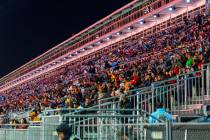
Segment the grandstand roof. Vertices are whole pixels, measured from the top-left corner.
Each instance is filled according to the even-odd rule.
[[[108,24],[112,21],[123,15],[124,15],[129,12],[135,8],[139,6],[143,3],[153,1],[155,0],[143,0],[145,1],[139,0],[133,0],[133,1],[121,8],[117,10],[111,14],[97,22],[80,32],[73,36],[68,39],[60,44],[59,44],[41,55],[32,60],[24,65],[17,69],[5,76],[0,79],[0,85],[6,81],[9,80],[11,80],[18,77],[22,75],[21,71],[26,68],[41,62],[45,59],[53,54],[53,53],[58,52],[63,48],[68,47],[74,44],[83,37],[87,35],[89,35],[95,32],[102,27],[106,26]]]
[[[186,12],[186,5],[185,0],[171,0],[171,3],[168,3],[157,10],[158,11],[154,10],[152,12],[148,14],[143,16],[143,18],[147,19],[153,17],[154,14],[157,14],[157,12],[163,12],[160,14],[164,14],[167,15],[166,17],[162,18],[160,18],[160,20],[154,22],[154,19],[153,22],[154,24],[145,24],[144,28],[139,28],[135,30],[135,34],[137,33],[153,26],[155,26],[155,24],[160,23],[165,21],[170,18],[175,17],[181,14]],[[52,62],[50,62],[45,65],[41,68],[42,70],[39,68],[32,70],[32,73],[36,73],[33,76],[29,75],[25,76],[23,76],[15,82],[12,81],[8,86],[12,86],[16,85],[16,82],[21,83],[25,82],[26,81],[39,75],[41,73],[37,74],[37,70],[38,72],[42,71],[45,66],[47,65],[51,65],[59,61],[60,57],[58,58],[57,58]],[[37,60],[43,56],[44,56],[52,50],[57,49],[61,46],[67,43],[73,38],[73,39],[79,36],[81,36],[79,35],[87,30],[88,32],[88,28],[92,28],[91,26],[81,32],[60,44],[55,47],[37,58],[31,61],[25,65],[20,68],[20,70],[30,64]],[[121,11],[127,10],[128,11],[132,9],[131,6],[131,5],[140,4],[139,1],[133,1],[133,3],[129,3],[129,4],[111,14],[110,17],[119,13],[119,11],[122,15],[124,13]],[[50,71],[63,65],[66,64],[71,61],[78,59],[78,56],[73,59],[73,60],[62,62],[62,63],[58,65],[48,69],[49,70],[44,70],[41,74],[45,72]],[[168,8],[176,4],[177,4],[181,10],[178,10],[176,11],[172,14],[168,13]],[[198,7],[202,5],[203,5],[205,0],[199,0],[201,1],[196,1],[196,3],[192,3],[189,9],[195,9],[197,5]],[[119,37],[117,37],[116,41],[112,41],[109,43],[108,44],[112,43],[112,44],[123,39],[124,39],[127,37],[132,36],[132,33],[130,34]],[[89,52],[87,53],[91,53],[104,47],[108,46],[107,44],[105,45],[101,45],[95,49],[95,48]],[[132,25],[139,24],[139,21],[142,17],[139,19],[137,19],[129,23],[129,26]],[[118,31],[123,31],[128,25],[125,26],[121,27],[116,30]],[[7,77],[3,77],[0,81],[0,85],[5,81]],[[106,21],[104,20],[109,19],[109,16],[105,18],[100,21]],[[111,34],[115,33],[116,31],[115,29]],[[71,53],[68,54],[61,57],[62,58],[70,54]],[[99,40],[101,39],[97,39],[92,42],[94,42]],[[28,78],[27,76],[32,76],[31,77]],[[7,90],[9,87],[6,86]],[[86,53],[82,55],[83,57]],[[94,23],[97,25],[98,21],[97,23]],[[0,90],[1,92],[1,88],[2,88],[1,86]],[[93,27],[95,26],[93,25],[92,25]],[[10,77],[10,75],[7,76]]]

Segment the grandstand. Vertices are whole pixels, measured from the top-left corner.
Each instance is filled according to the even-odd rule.
[[[77,135],[82,139],[99,140],[124,140],[131,139],[135,140],[172,139],[179,140],[183,139],[187,140],[208,139],[210,130],[208,122],[210,99],[210,61],[209,30],[209,12],[208,1],[200,0],[133,0],[133,1],[65,41],[0,79],[0,140],[31,140],[35,139],[42,140],[57,140],[55,133],[56,128],[61,122],[65,121],[72,125],[73,133]],[[161,102],[165,110],[172,116],[172,120],[163,120],[150,114],[155,112]],[[155,119],[155,124],[149,123],[149,118]]]

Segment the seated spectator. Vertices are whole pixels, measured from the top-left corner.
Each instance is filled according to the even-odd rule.
[[[75,109],[79,109],[77,110],[82,109],[84,108],[77,102],[74,102],[73,104],[73,108]]]
[[[35,122],[39,122],[40,120],[40,118],[36,110],[35,110],[31,112],[29,116],[31,121]]]
[[[10,120],[9,125],[10,123],[10,128],[18,128],[19,122],[17,119],[14,119]]]
[[[20,121],[20,124],[18,124],[17,129],[27,129],[28,128],[28,124],[26,118],[22,118]]]

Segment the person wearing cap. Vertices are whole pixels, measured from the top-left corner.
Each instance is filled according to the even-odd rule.
[[[67,123],[63,123],[59,125],[56,130],[59,138],[61,140],[80,140],[80,138],[73,134],[72,133],[72,129]]]

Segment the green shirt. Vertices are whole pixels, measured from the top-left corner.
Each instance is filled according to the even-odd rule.
[[[186,65],[186,66],[191,67],[193,62],[193,57],[191,57],[187,60]]]

